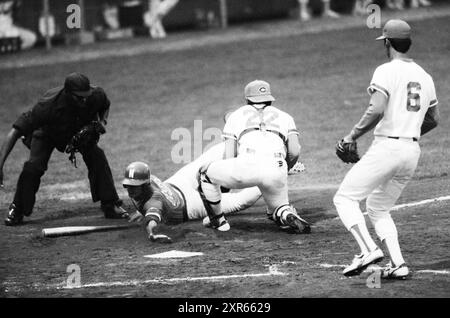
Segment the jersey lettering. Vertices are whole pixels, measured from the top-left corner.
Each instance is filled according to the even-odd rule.
[[[244,111],[244,116],[250,115],[246,123],[246,128],[253,127],[253,126],[268,127],[279,129],[280,127],[279,125],[274,122],[274,121],[278,119],[279,115],[280,114],[275,111],[271,110],[265,111],[258,111],[254,109],[249,109]]]
[[[416,82],[409,82],[407,86],[407,110],[411,112],[418,112],[420,109],[420,93],[421,87],[420,83]]]

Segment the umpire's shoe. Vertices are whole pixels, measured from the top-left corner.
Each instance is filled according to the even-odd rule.
[[[4,221],[6,226],[13,226],[18,225],[23,223],[23,217],[24,217],[22,213],[18,211],[18,210],[15,204],[13,203],[12,203],[9,208],[7,215],[7,216]]]
[[[101,206],[102,211],[104,212],[105,218],[112,219],[125,219],[129,218],[129,214],[121,205],[121,201],[119,201],[115,203],[102,203]]]

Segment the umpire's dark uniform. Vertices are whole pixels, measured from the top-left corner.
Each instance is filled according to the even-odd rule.
[[[90,86],[88,78],[81,74],[73,73],[66,78],[64,86],[48,90],[31,110],[22,114],[12,126],[20,132],[26,146],[30,148],[30,157],[25,163],[17,183],[17,187],[13,202],[9,210],[15,210],[12,217],[22,221],[23,215],[29,216],[32,212],[35,201],[35,195],[39,188],[41,178],[47,169],[48,162],[54,149],[64,152],[73,135],[86,125],[94,121],[99,121],[105,125],[109,109],[110,102],[102,88]],[[107,218],[119,218],[128,216],[125,210],[120,207],[121,203],[115,188],[111,171],[107,159],[103,150],[96,145],[81,154],[88,169],[88,175],[93,202],[101,201],[101,206]]]

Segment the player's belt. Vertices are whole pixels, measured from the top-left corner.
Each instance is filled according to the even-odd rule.
[[[397,139],[404,139],[411,140],[412,138],[412,141],[417,142],[418,140],[418,139],[414,137],[410,138],[411,137],[405,137],[391,136],[387,136],[387,138],[395,139],[399,140]]]
[[[252,128],[248,128],[242,131],[240,135],[238,136],[237,140],[240,140],[242,136],[250,132],[255,131],[262,130],[258,127],[250,127]],[[277,131],[269,129],[264,130],[267,132],[272,133],[280,137],[285,145],[286,143],[287,145],[287,138],[281,133]]]
[[[255,149],[249,148],[245,148],[245,152],[249,154],[257,154],[257,151]],[[279,152],[275,152],[275,153],[269,155],[273,155],[276,158],[282,158],[284,159],[285,157],[283,153]]]

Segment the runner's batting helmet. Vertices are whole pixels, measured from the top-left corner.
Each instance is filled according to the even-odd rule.
[[[150,170],[149,166],[145,163],[141,162],[134,162],[127,166],[124,177],[124,179],[122,183],[124,187],[129,186],[139,186],[150,182]]]

